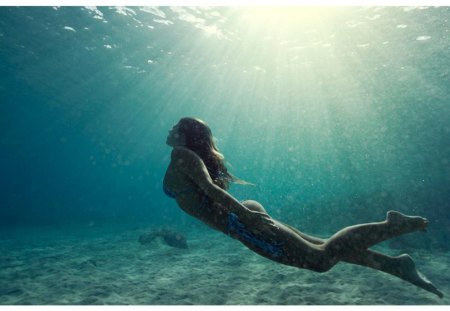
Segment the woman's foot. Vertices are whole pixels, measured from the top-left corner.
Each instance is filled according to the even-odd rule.
[[[443,293],[438,290],[424,275],[417,270],[414,262],[412,258],[407,254],[403,254],[397,257],[399,261],[399,268],[400,270],[399,277],[417,286],[437,295],[439,298],[443,298]]]
[[[408,216],[396,211],[387,211],[387,222],[395,226],[404,227],[407,232],[414,231],[418,230],[425,231],[428,225],[428,219],[418,216]]]

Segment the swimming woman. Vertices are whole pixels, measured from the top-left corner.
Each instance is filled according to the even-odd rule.
[[[182,118],[169,132],[166,143],[173,148],[171,158],[163,183],[164,192],[175,200],[181,209],[190,215],[199,219],[211,227],[224,233],[241,242],[251,250],[269,259],[287,265],[319,272],[326,272],[340,261],[368,267],[391,274],[437,295],[442,298],[443,294],[416,269],[413,259],[407,254],[393,257],[368,249],[373,245],[403,234],[426,229],[428,222],[425,218],[405,215],[395,211],[389,211],[385,221],[357,225],[344,228],[327,239],[322,239],[305,234],[290,226],[272,218],[258,202],[251,200],[240,202],[226,191],[230,182],[245,183],[228,172],[223,157],[215,144],[211,130],[204,121],[193,118]]]

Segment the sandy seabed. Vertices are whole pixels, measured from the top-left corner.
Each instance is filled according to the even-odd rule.
[[[253,253],[237,241],[207,228],[189,228],[181,231],[188,239],[189,249],[177,249],[156,241],[148,245],[138,244],[139,235],[153,228],[122,228],[110,229],[90,227],[86,228],[33,229],[0,232],[0,305],[209,305],[450,305],[450,281],[448,267],[450,252],[430,252],[426,250],[408,250],[415,260],[418,267],[445,295],[443,299],[392,276],[366,268],[344,263],[340,263],[328,272],[322,274],[278,264]],[[390,255],[402,254],[402,250],[387,250]]]

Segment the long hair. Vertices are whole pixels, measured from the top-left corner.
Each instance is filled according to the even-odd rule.
[[[241,184],[251,184],[236,177],[229,173],[225,165],[224,156],[219,151],[216,145],[210,128],[204,121],[196,118],[184,117],[179,122],[179,131],[186,137],[186,143],[185,147],[196,153],[203,161],[211,178],[216,185],[225,190],[229,189],[229,183],[233,182]]]

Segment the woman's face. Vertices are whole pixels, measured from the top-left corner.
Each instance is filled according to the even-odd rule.
[[[166,144],[173,147],[178,146],[185,146],[186,140],[185,135],[181,133],[180,134],[179,127],[179,123],[178,123],[170,130],[168,135],[167,137]]]

